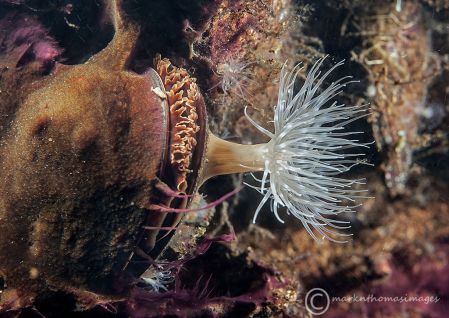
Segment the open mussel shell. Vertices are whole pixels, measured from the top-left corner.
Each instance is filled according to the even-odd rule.
[[[167,144],[156,186],[152,198],[152,203],[176,209],[183,209],[188,207],[201,182],[200,178],[205,158],[205,150],[207,143],[207,115],[204,101],[193,78],[184,69],[173,66],[166,58],[157,62],[159,72],[153,69],[149,69],[146,74],[150,77],[153,84],[153,91],[160,96],[163,106],[167,111],[168,124],[167,135]],[[150,210],[143,226],[146,230],[142,231],[136,251],[132,253],[129,261],[124,268],[135,276],[139,276],[157,259],[169,242],[174,233],[174,229],[181,221],[183,213],[166,213]],[[192,145],[186,145],[186,156],[188,156],[188,170],[181,176],[174,152],[176,148],[176,133],[185,136],[183,131],[191,129]],[[189,115],[195,121],[189,124],[181,119],[175,113]],[[166,187],[177,193],[179,197],[172,196],[162,189]],[[179,111],[188,103],[192,109],[186,109]],[[196,127],[194,132],[191,128],[192,124]]]

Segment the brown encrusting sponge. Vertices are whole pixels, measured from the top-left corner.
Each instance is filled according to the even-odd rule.
[[[176,189],[181,192],[185,192],[187,188],[187,176],[191,169],[190,167],[194,150],[197,143],[196,135],[199,131],[200,127],[197,123],[198,115],[196,109],[196,104],[199,99],[199,90],[194,78],[189,75],[185,69],[173,66],[168,59],[164,59],[157,62],[157,70],[164,84],[168,100],[170,117],[170,162],[173,168]]]
[[[108,8],[116,33],[110,44],[83,64],[70,66],[59,64],[51,74],[44,78],[37,89],[23,89],[30,92],[17,107],[11,108],[10,122],[0,137],[0,269],[2,285],[0,296],[0,314],[32,306],[36,298],[44,299],[56,292],[68,294],[76,301],[78,308],[89,308],[101,303],[123,298],[130,285],[116,283],[129,279],[129,274],[123,270],[136,247],[148,210],[145,206],[152,200],[167,143],[168,116],[165,101],[151,89],[160,85],[149,73],[139,74],[127,70],[129,60],[132,55],[139,29],[132,24],[124,22],[118,12],[118,2],[111,1]]]

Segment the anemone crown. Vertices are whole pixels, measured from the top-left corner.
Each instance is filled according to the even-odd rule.
[[[253,223],[267,201],[271,199],[271,210],[280,222],[284,222],[280,215],[279,207],[286,207],[288,213],[299,219],[313,238],[318,239],[317,233],[323,237],[338,242],[342,241],[339,237],[347,235],[333,229],[349,229],[349,222],[337,219],[337,215],[355,211],[355,200],[363,196],[364,190],[354,190],[353,185],[365,183],[363,179],[346,179],[338,176],[361,162],[358,158],[364,154],[356,152],[345,152],[350,149],[369,146],[350,137],[363,132],[348,132],[344,126],[367,115],[367,106],[346,106],[333,100],[352,81],[350,76],[341,78],[324,87],[325,81],[334,70],[343,64],[342,60],[323,74],[320,70],[324,61],[323,57],[317,61],[309,71],[300,90],[295,90],[295,84],[302,67],[299,63],[290,71],[285,65],[281,71],[278,100],[274,117],[274,132],[269,131],[250,118],[245,110],[246,116],[257,129],[271,138],[271,141],[258,150],[264,161],[264,170],[262,180],[253,176],[260,186],[254,188],[264,195],[255,212]]]

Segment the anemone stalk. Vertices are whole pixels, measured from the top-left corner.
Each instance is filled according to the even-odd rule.
[[[206,163],[203,175],[203,181],[205,181],[211,177],[219,175],[257,171],[263,171],[265,167],[264,154],[268,151],[267,144],[244,145],[223,140],[209,132],[207,152],[206,153]]]

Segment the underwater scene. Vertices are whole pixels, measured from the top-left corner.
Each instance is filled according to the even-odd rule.
[[[294,318],[298,317],[363,318],[449,318],[449,0],[0,0],[0,317],[11,318],[153,318]]]

